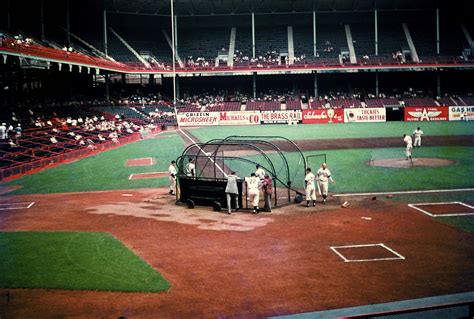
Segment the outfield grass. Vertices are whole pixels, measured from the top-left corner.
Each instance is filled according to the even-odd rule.
[[[265,136],[276,135],[285,137],[291,140],[314,139],[351,138],[384,137],[400,137],[404,134],[410,134],[415,130],[417,126],[420,126],[426,135],[471,135],[474,131],[474,122],[425,122],[421,123],[401,122],[385,122],[381,123],[351,123],[291,126],[285,125],[227,126],[205,127],[189,130],[202,142],[215,138],[223,138],[232,135],[252,135]]]
[[[35,288],[85,290],[120,291],[133,292],[162,292],[169,290],[169,283],[156,271],[149,265],[129,250],[119,241],[110,234],[106,233],[60,232],[0,232],[0,287],[7,288]]]
[[[368,149],[330,150],[324,151],[327,156],[328,166],[337,182],[337,185],[330,185],[330,191],[341,193],[386,191],[415,190],[474,187],[474,147],[465,147],[453,146],[451,147],[423,147],[414,151],[414,157],[434,157],[455,160],[455,164],[443,167],[415,167],[411,169],[375,167],[366,164],[371,157],[379,158],[399,158],[404,157],[404,149],[400,148]],[[296,164],[299,158],[296,154],[287,154],[291,166]],[[297,180],[292,183],[298,187],[303,187],[304,180]],[[318,169],[321,163],[309,163],[314,171]],[[322,153],[317,151],[305,152],[305,156]],[[245,175],[251,172],[238,172]],[[277,156],[273,154],[269,157]]]
[[[170,161],[176,159],[182,152],[185,144],[179,136],[172,133],[171,137],[142,140],[84,158],[74,162],[54,167],[1,184],[4,185],[19,185],[21,188],[9,193],[14,194],[44,193],[61,192],[91,191],[121,189],[132,189],[148,187],[160,187],[168,184],[168,178],[128,180],[131,173],[158,172],[167,171]],[[156,165],[129,167],[125,166],[127,159],[139,158],[152,157],[156,160]]]

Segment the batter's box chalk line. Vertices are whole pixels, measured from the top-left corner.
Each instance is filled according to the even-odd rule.
[[[347,263],[352,262],[364,262],[377,261],[400,260],[405,260],[405,257],[400,254],[394,250],[382,243],[377,243],[379,244],[361,244],[357,245],[335,246],[330,246],[330,249],[335,253],[342,259]],[[393,257],[375,258],[361,259],[349,259],[345,257],[342,253],[338,251],[338,249],[355,248],[365,248],[368,247],[380,247],[390,252],[394,255],[396,256]]]
[[[36,202],[20,202],[16,203],[4,203],[0,204],[0,210],[9,210],[24,209],[28,209],[32,207],[35,203]]]
[[[461,216],[465,216],[474,215],[474,207],[468,204],[458,201],[453,201],[449,202],[442,202],[422,203],[418,203],[408,204],[408,207],[412,208],[421,212],[431,217],[446,217]],[[460,205],[469,208],[473,211],[469,213],[463,213],[433,214],[426,210],[419,207],[417,206],[433,206],[436,205]]]

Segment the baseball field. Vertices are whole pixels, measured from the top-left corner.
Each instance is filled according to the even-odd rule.
[[[406,161],[402,135],[412,133],[417,123],[389,122],[291,126],[277,125],[190,128],[182,131],[165,131],[155,137],[128,144],[66,164],[0,183],[0,317],[159,317],[163,318],[230,317],[262,317],[305,314],[310,317],[317,312],[360,306],[369,314],[374,305],[440,296],[439,303],[446,302],[442,297],[474,291],[474,268],[474,122],[424,122],[419,124],[424,132],[422,147],[413,149],[413,161]],[[313,170],[319,168],[324,155],[337,185],[330,185],[330,200],[311,209],[294,203],[256,216],[245,211],[226,215],[201,206],[191,210],[175,203],[175,197],[168,195],[168,164],[181,154],[187,144],[232,136],[283,136],[297,143]],[[301,166],[297,154],[286,152],[289,164],[295,167]],[[293,181],[297,187],[303,187],[303,179]],[[241,154],[251,159],[253,154]],[[252,172],[237,172],[243,176]]]

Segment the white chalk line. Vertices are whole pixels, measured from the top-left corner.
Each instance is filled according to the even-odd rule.
[[[416,194],[437,193],[462,192],[470,191],[474,191],[474,188],[461,188],[459,189],[450,189],[428,190],[424,190],[402,191],[394,191],[378,192],[356,193],[352,193],[336,194],[332,195],[335,197],[356,196],[362,196],[383,195],[393,195],[412,194]]]
[[[0,204],[0,210],[11,210],[24,209],[28,209],[32,207],[35,203],[36,202],[20,202],[16,203],[8,203]],[[14,206],[17,205],[19,206]]]
[[[212,163],[225,175],[223,176],[227,176],[227,175],[224,171],[220,165],[219,165],[208,155],[203,150],[193,139],[180,128],[179,127],[179,131],[185,136],[196,146],[197,146],[200,151],[201,152],[206,156],[207,156]]]
[[[474,215],[474,212],[470,213],[464,213],[444,214],[433,214],[424,209],[416,206],[418,206],[449,205],[447,204],[459,205],[467,207],[471,209],[474,209],[474,207],[465,203],[458,201],[452,201],[452,202],[424,203],[420,203],[408,204],[408,207],[412,208],[421,212],[431,217],[448,217],[461,216],[465,216]]]
[[[386,245],[382,243],[377,243],[379,244],[363,244],[357,245],[335,246],[330,246],[330,249],[337,254],[340,258],[344,260],[344,262],[365,262],[374,261],[397,260],[405,260],[406,258],[394,250],[390,248]],[[369,259],[348,259],[341,253],[336,249],[347,248],[359,248],[363,247],[381,247],[389,251],[395,255],[396,257],[375,258]]]
[[[162,174],[168,174],[168,172],[147,172],[143,173],[136,173],[130,174],[128,180],[133,180],[135,175],[145,175]]]

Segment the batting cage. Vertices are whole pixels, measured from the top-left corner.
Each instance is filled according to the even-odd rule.
[[[216,209],[227,206],[225,194],[227,175],[234,171],[240,178],[238,183],[239,193],[239,206],[245,208],[249,207],[246,185],[243,180],[255,172],[258,164],[273,179],[272,205],[276,207],[292,202],[294,198],[303,193],[305,170],[307,165],[303,154],[296,144],[286,138],[278,136],[230,136],[223,139],[214,139],[204,143],[196,143],[188,146],[177,160],[179,193],[178,201],[187,204],[191,207],[196,204],[212,206]],[[189,169],[190,162],[194,167],[194,177]]]

